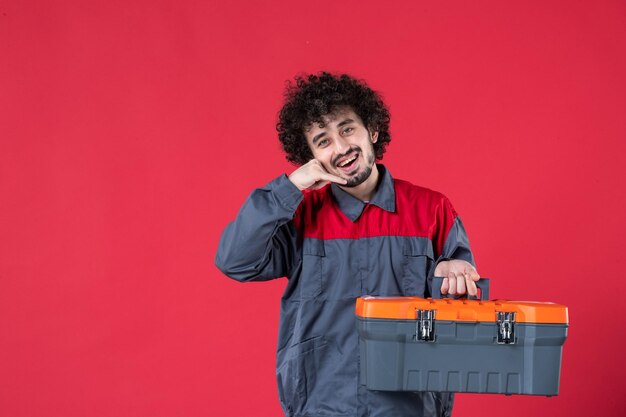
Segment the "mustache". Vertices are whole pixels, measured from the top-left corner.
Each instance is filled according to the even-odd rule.
[[[339,155],[333,159],[332,163],[335,167],[336,166],[338,161],[343,158],[348,156],[354,153],[361,152],[361,148],[358,146],[353,146],[355,147],[351,147],[346,153]]]

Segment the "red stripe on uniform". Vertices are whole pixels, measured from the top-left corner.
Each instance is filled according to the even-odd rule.
[[[396,212],[392,213],[373,205],[368,204],[357,221],[353,222],[343,214],[333,199],[330,186],[306,193],[294,219],[296,227],[304,237],[326,240],[337,239],[354,239],[383,236],[406,236],[425,237],[431,239],[438,253],[441,253],[447,235],[457,215],[448,199],[441,193],[400,180],[394,180],[396,198]]]

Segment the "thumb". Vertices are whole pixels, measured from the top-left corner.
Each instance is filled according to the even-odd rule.
[[[434,276],[438,276],[445,277],[448,275],[447,261],[441,261],[443,262],[438,263],[436,267],[434,272]]]

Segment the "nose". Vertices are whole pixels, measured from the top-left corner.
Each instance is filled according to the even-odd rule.
[[[348,142],[342,136],[338,134],[335,138],[334,141],[336,152],[341,155],[342,154],[346,153],[350,148],[350,146]]]

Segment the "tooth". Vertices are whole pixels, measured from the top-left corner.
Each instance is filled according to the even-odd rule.
[[[347,160],[340,164],[341,167],[345,166],[350,163],[357,158],[356,157],[356,156],[353,157]]]

